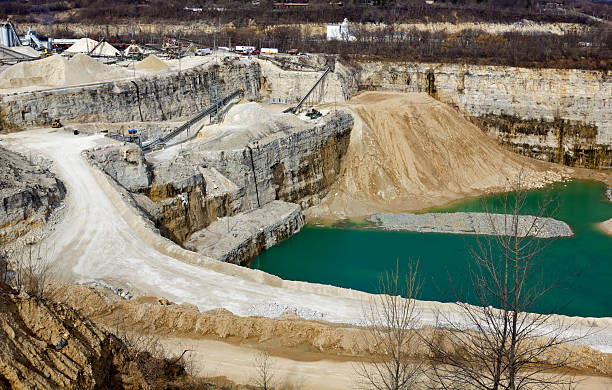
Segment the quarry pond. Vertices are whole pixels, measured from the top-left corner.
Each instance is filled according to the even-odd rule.
[[[469,246],[475,247],[475,237],[470,235],[384,231],[368,229],[357,224],[346,224],[330,228],[307,225],[300,233],[263,252],[253,260],[250,267],[262,270],[288,280],[297,280],[331,285],[376,293],[378,274],[395,268],[397,260],[401,271],[405,272],[410,261],[418,259],[420,277],[423,283],[419,299],[434,301],[453,301],[447,275],[452,275],[453,283],[463,292],[468,292],[470,282],[467,267],[470,260]],[[585,181],[571,181],[552,185],[528,193],[522,214],[533,214],[544,199],[554,197],[558,208],[554,217],[569,224],[575,235],[571,237],[554,239],[540,255],[539,269],[534,277],[543,279],[544,283],[562,282],[539,301],[534,311],[588,317],[612,317],[612,237],[601,232],[596,224],[612,217],[612,202],[606,199],[604,183]],[[464,200],[445,207],[426,210],[438,212],[484,211],[483,199],[491,212],[501,212],[497,194],[486,197]]]

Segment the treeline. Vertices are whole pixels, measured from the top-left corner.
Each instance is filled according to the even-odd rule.
[[[299,27],[283,26],[271,29],[241,28],[222,31],[217,34],[195,34],[182,37],[199,43],[203,46],[230,46],[243,45],[278,48],[282,53],[294,48],[303,52],[322,53],[357,56],[375,59],[388,59],[421,62],[467,63],[543,68],[575,68],[608,71],[612,69],[612,28],[595,28],[583,33],[572,33],[561,35],[542,33],[527,34],[515,32],[509,32],[502,34],[491,34],[478,30],[466,30],[460,33],[432,32],[416,30],[401,31],[388,27],[375,31],[363,29],[353,29],[354,39],[339,41],[328,41],[324,35],[311,35]],[[150,37],[142,36],[141,40],[147,42],[160,42],[158,37]],[[130,37],[115,37],[125,41]]]
[[[177,0],[170,2],[163,0],[145,0],[141,1],[121,0],[80,0],[51,2],[36,0],[26,1],[3,1],[0,16],[10,15],[23,22],[68,22],[112,24],[129,20],[137,22],[153,22],[168,21],[216,23],[220,18],[223,23],[230,23],[239,28],[255,23],[259,26],[285,24],[300,24],[308,21],[320,23],[338,22],[347,17],[351,22],[388,24],[419,22],[478,22],[511,23],[527,19],[538,22],[562,22],[591,24],[594,20],[581,13],[547,8],[545,1],[473,0],[461,0],[445,2],[436,1],[433,5],[425,4],[423,0],[346,0],[341,7],[336,1],[311,0],[308,7],[276,8],[273,0],[261,0],[259,5],[253,5],[251,1],[220,0],[215,2],[194,0]],[[612,16],[612,6],[605,3],[598,4],[582,1],[569,3],[567,8],[580,9],[601,18],[608,19]],[[188,11],[185,7],[203,8],[201,12]]]

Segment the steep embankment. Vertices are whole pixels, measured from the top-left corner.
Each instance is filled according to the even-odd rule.
[[[321,205],[310,210],[308,215],[316,217],[352,217],[365,215],[377,211],[397,212],[424,208],[502,188],[508,184],[507,179],[515,180],[522,169],[526,175],[526,186],[533,187],[552,179],[560,179],[560,174],[546,171],[546,165],[506,151],[451,107],[436,100],[423,93],[392,93],[368,92],[359,95],[349,101],[348,105],[357,116],[346,156],[341,167],[341,176]]]
[[[122,340],[102,329],[67,305],[19,294],[0,281],[0,388],[21,389],[147,389],[161,388],[186,374],[182,366],[164,359],[155,358],[147,353],[140,353],[128,348]]]
[[[63,183],[59,180],[49,171],[47,162],[36,157],[37,164],[23,156],[0,147],[0,249],[7,249],[7,245],[22,237],[33,229],[44,224],[54,208],[58,206],[65,196],[66,190]]]

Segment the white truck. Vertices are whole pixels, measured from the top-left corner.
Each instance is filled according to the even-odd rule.
[[[261,48],[261,54],[278,54],[279,52],[280,51],[276,48]]]
[[[257,49],[253,46],[236,46],[235,48],[235,52],[237,53],[246,54],[250,54],[252,53]]]

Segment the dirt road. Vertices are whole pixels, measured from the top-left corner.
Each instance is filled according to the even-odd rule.
[[[240,346],[213,340],[200,339],[170,338],[163,341],[164,348],[174,354],[180,354],[185,350],[191,351],[189,357],[195,374],[210,377],[225,377],[237,383],[246,384],[252,384],[258,376],[254,362],[262,351],[251,346]],[[360,379],[356,370],[358,363],[354,361],[322,358],[318,360],[300,362],[283,357],[275,356],[269,356],[269,362],[273,385],[285,389],[318,390],[340,390],[357,388]],[[578,376],[574,378],[577,382],[575,390],[612,390],[612,378],[591,376]]]

